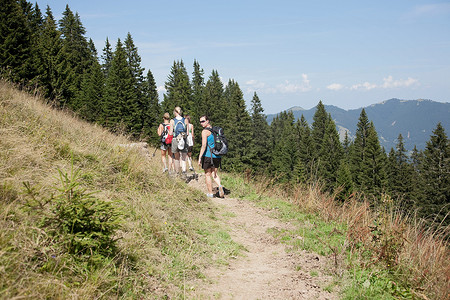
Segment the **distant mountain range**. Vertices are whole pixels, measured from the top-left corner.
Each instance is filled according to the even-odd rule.
[[[378,133],[381,145],[385,148],[386,152],[390,151],[391,147],[395,148],[398,136],[401,132],[404,140],[405,148],[410,151],[416,145],[419,150],[423,150],[438,122],[440,122],[444,128],[447,136],[450,136],[450,103],[443,103],[430,100],[409,100],[392,99],[366,107],[365,110],[370,121],[373,121],[375,128]],[[345,110],[332,105],[325,105],[326,112],[330,113],[336,124],[342,141],[346,131],[348,131],[349,136],[352,140],[355,135],[356,128],[362,108],[350,110]],[[316,107],[306,110],[300,107],[294,106],[286,111],[293,111],[295,119],[300,118],[302,113],[311,127]],[[270,124],[277,114],[267,115],[267,120]]]

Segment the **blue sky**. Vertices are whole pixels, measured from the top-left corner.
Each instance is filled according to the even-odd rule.
[[[174,1],[38,0],[38,5],[44,13],[48,4],[59,21],[67,3],[73,12],[77,11],[87,32],[86,36],[93,39],[100,55],[107,37],[114,47],[119,37],[122,41],[130,31],[142,60],[142,67],[152,72],[161,93],[174,61],[182,59],[191,77],[193,61],[197,60],[205,72],[205,82],[213,70],[217,70],[225,85],[230,78],[238,82],[249,105],[255,91],[258,95],[267,114],[276,113],[294,106],[310,109],[321,100],[325,104],[338,106],[345,109],[360,108],[392,98],[408,99],[429,99],[442,102],[450,102],[450,1],[383,0],[375,1],[302,1],[298,0],[258,1],[233,0],[223,1]]]

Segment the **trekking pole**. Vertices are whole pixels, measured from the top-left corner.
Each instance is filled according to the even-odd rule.
[[[155,146],[155,151],[153,153],[152,157],[154,157],[156,152],[158,148],[156,147]]]

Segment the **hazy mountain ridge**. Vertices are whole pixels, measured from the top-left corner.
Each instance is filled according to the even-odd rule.
[[[445,129],[448,136],[449,135],[450,125],[450,103],[445,103],[422,99],[414,100],[401,100],[395,98],[365,107],[364,108],[370,121],[373,121],[379,136],[381,145],[385,148],[387,152],[396,145],[399,133],[403,136],[406,149],[411,151],[416,144],[418,149],[424,149],[430,136],[439,121]],[[336,106],[330,105],[325,105],[326,111],[332,115],[342,139],[346,129],[349,133],[349,137],[353,138],[362,108],[349,110],[345,110]],[[293,108],[290,108],[293,112],[295,119],[300,118],[302,113],[310,126],[313,121],[313,117],[316,110],[315,107],[308,110],[299,110],[298,105]],[[269,123],[275,118],[276,114],[267,115],[267,119]]]

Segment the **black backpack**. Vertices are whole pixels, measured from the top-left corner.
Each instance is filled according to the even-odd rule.
[[[210,131],[214,138],[214,144],[215,144],[213,148],[211,148],[211,153],[212,153],[219,156],[227,154],[228,150],[228,142],[224,134],[224,129],[218,126],[214,126],[211,128],[205,128]]]

